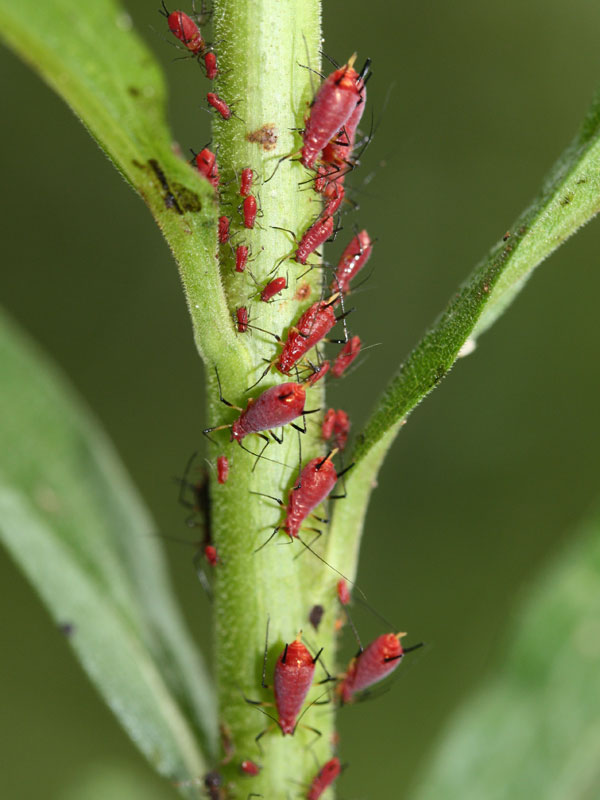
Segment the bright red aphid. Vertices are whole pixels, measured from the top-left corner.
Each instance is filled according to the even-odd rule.
[[[227,242],[229,238],[230,219],[225,216],[220,216],[218,223],[218,239],[221,244],[223,244]]]
[[[296,725],[297,719],[313,681],[315,669],[315,662],[309,651],[302,642],[299,635],[294,642],[287,644],[279,657],[274,670],[274,687],[275,702],[279,719],[279,725],[283,734],[293,735]]]
[[[335,757],[327,762],[313,779],[310,786],[307,796],[307,800],[318,800],[325,791],[339,775],[341,771],[341,764],[339,758]]]
[[[399,665],[403,657],[403,650],[399,640],[405,633],[394,634],[388,633],[377,638],[370,645],[351,661],[347,672],[337,689],[342,703],[350,703],[357,692],[361,691],[382,680],[394,671]]]
[[[289,332],[282,351],[275,363],[276,368],[283,374],[288,374],[295,364],[314,346],[324,338],[337,322],[331,302],[322,300],[315,303],[303,313],[298,322]]]
[[[336,136],[352,115],[357,104],[361,103],[365,83],[353,67],[354,55],[347,64],[336,70],[326,78],[317,92],[306,121],[301,152],[301,163],[308,168],[312,168],[324,147]]]
[[[241,173],[240,186],[240,190],[239,194],[243,197],[249,196],[252,186],[253,180],[253,172],[252,168],[244,168]]]
[[[215,566],[219,561],[216,548],[211,544],[205,546],[204,550],[204,554],[206,559],[211,566]]]
[[[365,265],[370,257],[372,250],[372,242],[366,230],[362,230],[352,239],[343,252],[336,269],[334,279],[331,284],[333,290],[346,294],[349,290],[350,286],[350,282]]]
[[[285,289],[287,285],[286,277],[278,277],[269,282],[264,288],[261,293],[261,301],[268,302],[276,295]]]
[[[204,60],[206,73],[208,80],[215,80],[218,74],[217,59],[216,54],[212,52],[209,52],[204,55]]]
[[[241,307],[236,310],[237,327],[238,332],[243,333],[248,330],[248,312],[246,307]]]
[[[318,220],[305,232],[297,248],[295,255],[295,260],[304,265],[311,254],[333,234],[334,221],[332,217],[328,217]]]
[[[346,412],[342,410],[335,411],[334,409],[329,409],[326,414],[322,426],[322,438],[327,441],[334,437],[336,446],[341,450],[345,449],[350,428],[350,421]]]
[[[240,767],[241,771],[245,774],[252,777],[257,776],[260,772],[261,767],[254,762],[250,760],[245,760],[241,762]]]
[[[228,120],[232,116],[232,112],[227,103],[214,92],[207,92],[207,101],[221,116],[224,120]]]
[[[213,152],[206,148],[205,148],[195,156],[195,161],[196,167],[201,174],[212,184],[214,188],[218,187],[219,178],[218,167],[216,161],[216,156]]]
[[[219,484],[223,484],[227,481],[229,473],[229,462],[226,456],[218,456],[217,463],[217,479]]]
[[[345,344],[336,358],[331,371],[333,376],[337,378],[341,377],[345,371],[356,358],[359,355],[361,347],[361,341],[358,336],[354,336],[347,342]]]
[[[326,499],[333,489],[338,478],[337,473],[329,454],[325,459],[319,458],[312,459],[302,470],[289,495],[285,519],[281,527],[292,538],[297,538],[302,524],[308,515],[321,503]]]
[[[254,228],[254,226],[257,214],[257,202],[255,196],[249,195],[243,200],[243,209],[244,227],[250,229]]]
[[[231,439],[240,442],[245,436],[267,430],[280,427],[294,420],[303,413],[306,398],[304,386],[297,383],[285,383],[269,388],[255,399],[250,399],[246,408],[232,424],[224,427],[231,427]]]
[[[168,25],[170,30],[177,39],[182,42],[187,49],[195,55],[200,54],[204,48],[205,44],[197,25],[188,15],[181,11],[174,11],[168,15],[167,19]]]
[[[244,245],[238,245],[236,249],[236,261],[235,270],[240,273],[244,271],[247,265],[248,259],[249,250],[248,246]]]
[[[331,365],[329,360],[325,360],[313,374],[305,382],[310,386],[312,386],[326,375],[329,370]]]
[[[345,579],[340,579],[337,584],[337,593],[339,601],[343,605],[347,605],[350,603],[351,597],[349,588]]]

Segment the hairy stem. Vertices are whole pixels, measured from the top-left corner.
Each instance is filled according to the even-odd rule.
[[[222,185],[220,214],[230,217],[232,241],[220,248],[221,272],[231,314],[244,304],[254,325],[282,336],[304,310],[320,296],[321,269],[308,272],[291,260],[279,261],[294,250],[293,236],[270,226],[289,229],[299,237],[319,214],[319,200],[306,181],[312,177],[296,161],[284,160],[272,177],[279,158],[297,150],[301,139],[292,129],[301,127],[313,91],[314,75],[302,65],[319,68],[320,10],[319,0],[256,0],[215,0],[215,35],[220,65],[227,69],[217,79],[216,92],[234,108],[236,116],[226,121],[215,116],[214,134]],[[317,735],[299,726],[294,736],[282,737],[280,730],[258,709],[244,701],[243,694],[252,699],[273,702],[273,691],[260,688],[267,618],[271,618],[267,683],[271,684],[276,655],[303,629],[310,648],[323,648],[327,666],[333,662],[333,605],[316,635],[307,622],[314,599],[314,588],[328,567],[281,532],[260,552],[254,552],[268,537],[283,515],[276,501],[250,493],[260,492],[285,500],[298,472],[298,434],[287,426],[283,445],[272,444],[254,470],[254,458],[235,444],[228,444],[228,432],[216,434],[220,445],[211,448],[212,457],[227,452],[232,466],[227,484],[211,486],[213,534],[220,558],[215,593],[216,629],[216,660],[221,722],[234,750],[231,762],[222,768],[228,785],[238,787],[235,796],[244,797],[251,791],[270,798],[285,798],[300,783],[307,784],[319,764],[331,757],[332,708],[311,707],[301,721],[322,734],[310,749],[306,747]],[[273,336],[254,329],[237,336],[246,366],[241,372],[225,348],[217,365],[225,398],[243,408],[249,399],[283,378],[272,370],[249,395],[245,389],[255,382],[280,350]],[[240,208],[239,176],[243,168],[252,167],[255,177],[254,192],[261,210],[254,230],[244,229]],[[300,437],[302,463],[324,452],[319,437],[320,414],[308,417],[308,433]],[[220,403],[213,373],[208,386],[211,425],[231,423],[237,413]],[[288,289],[272,303],[262,303],[255,292],[276,276],[288,276]],[[234,271],[234,249],[239,244],[250,245],[252,260],[243,275]],[[262,764],[261,776],[251,779],[240,777],[239,763],[248,757]],[[307,392],[307,409],[324,406],[321,384]],[[262,448],[262,441],[253,435],[243,442],[255,452]],[[308,699],[323,698],[325,687],[314,687]],[[268,725],[273,729],[261,738],[262,754],[254,739]],[[318,667],[316,681],[326,676]],[[276,717],[274,707],[263,709]]]

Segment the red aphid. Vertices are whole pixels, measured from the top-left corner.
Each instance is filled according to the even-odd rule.
[[[217,479],[219,484],[223,484],[227,481],[229,474],[229,462],[226,456],[222,455],[217,458]]]
[[[216,160],[216,156],[213,152],[206,148],[205,148],[195,156],[195,161],[198,171],[212,184],[214,188],[218,188],[219,177],[218,168]]]
[[[318,800],[325,791],[339,775],[341,771],[341,764],[338,758],[334,757],[325,764],[311,782],[307,796],[307,800]]]
[[[329,360],[325,360],[313,373],[305,382],[310,386],[312,386],[326,375],[329,370],[331,365]]]
[[[358,336],[354,336],[347,342],[345,344],[336,358],[331,371],[333,376],[337,378],[341,377],[345,371],[356,358],[359,355],[361,347],[361,341]]]
[[[247,265],[248,259],[249,250],[248,246],[244,245],[238,245],[236,249],[236,261],[235,270],[240,273],[244,271]]]
[[[394,671],[399,665],[403,657],[403,650],[399,640],[405,633],[394,634],[390,633],[380,636],[356,657],[351,661],[345,676],[336,688],[342,703],[350,703],[357,692],[361,691],[382,680]]]
[[[303,313],[298,322],[289,332],[281,353],[275,363],[276,368],[283,374],[288,374],[297,362],[314,346],[325,337],[337,321],[331,302],[319,300]]]
[[[217,59],[215,52],[208,52],[204,56],[204,60],[206,73],[208,80],[215,80],[218,74]]]
[[[250,399],[247,406],[238,419],[231,424],[231,439],[240,442],[245,436],[262,431],[280,427],[294,420],[303,413],[306,399],[304,387],[297,383],[283,383],[270,388],[254,399]]]
[[[283,734],[293,734],[296,726],[297,719],[313,681],[315,669],[315,661],[308,650],[301,641],[300,633],[295,641],[285,646],[284,650],[279,657],[274,670],[274,688],[275,702],[279,719],[279,725]]]
[[[286,288],[287,282],[285,277],[278,277],[269,282],[263,289],[261,292],[261,301],[268,302],[277,294],[278,294]]]
[[[248,312],[246,307],[241,307],[236,310],[237,327],[238,332],[243,333],[248,330]]]
[[[213,545],[207,544],[204,549],[204,554],[206,559],[211,566],[215,566],[219,561],[216,548]]]
[[[240,190],[239,194],[243,197],[249,196],[252,186],[253,180],[253,172],[252,168],[244,168],[241,173],[240,186]]]
[[[207,100],[210,105],[221,115],[224,120],[228,120],[232,116],[232,112],[227,103],[214,92],[207,92]]]
[[[297,538],[302,524],[308,515],[327,498],[336,484],[338,477],[330,455],[324,459],[318,458],[312,459],[302,470],[289,494],[285,519],[281,527],[292,538]]]
[[[343,252],[336,269],[334,279],[331,284],[333,290],[346,294],[349,290],[350,286],[350,282],[365,265],[370,257],[372,250],[372,242],[366,230],[362,230],[352,239]]]
[[[337,447],[341,450],[345,449],[350,428],[350,421],[346,412],[341,409],[334,412],[331,408],[327,413],[323,426],[323,438],[328,439],[334,436],[334,440]],[[325,421],[329,422],[328,415],[333,411],[333,426],[329,435],[325,438]]]
[[[331,407],[326,413],[322,425],[322,438],[327,442],[333,435],[336,416],[336,411]]]
[[[252,777],[257,776],[260,772],[261,767],[254,762],[250,760],[245,760],[241,762],[240,767],[241,771],[245,774]]]
[[[333,216],[339,209],[345,197],[345,190],[343,184],[338,182],[329,184],[334,188],[329,194],[331,195],[327,200],[326,204],[322,213],[323,217]]]
[[[199,55],[204,48],[205,44],[197,25],[188,15],[181,11],[174,11],[168,15],[167,19],[168,25],[170,30],[177,39],[182,42],[187,49],[195,55]]]
[[[257,202],[255,196],[249,195],[243,200],[243,210],[244,226],[251,230],[254,226],[257,214]]]
[[[295,260],[301,264],[306,264],[307,258],[311,254],[333,234],[334,221],[332,217],[326,217],[318,220],[305,232],[296,250],[295,256]]]
[[[347,583],[345,579],[340,579],[337,584],[337,592],[338,598],[341,604],[345,606],[349,604],[351,599],[350,591]]]
[[[220,216],[218,222],[218,239],[221,244],[223,244],[227,242],[229,238],[230,219],[225,216]]]
[[[336,70],[326,78],[315,96],[303,134],[303,146],[301,150],[301,163],[308,168],[312,168],[324,147],[335,137],[352,115],[357,104],[362,102],[364,83],[361,77],[353,67],[354,55],[347,64]]]

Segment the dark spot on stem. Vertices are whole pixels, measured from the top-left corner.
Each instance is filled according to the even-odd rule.
[[[270,151],[275,149],[278,139],[277,129],[274,123],[268,123],[259,128],[246,134],[246,139],[250,142],[256,143],[262,146],[265,151]]]
[[[571,191],[569,191],[561,198],[560,203],[562,206],[566,206],[570,204],[574,197],[574,193]]]
[[[127,91],[132,97],[136,98],[140,96],[141,92],[137,87],[133,86],[128,86]]]

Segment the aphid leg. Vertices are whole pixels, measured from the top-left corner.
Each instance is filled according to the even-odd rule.
[[[221,384],[220,379],[216,365],[214,367],[218,385],[219,393],[219,398],[221,402],[227,406],[236,410],[241,413],[243,410],[242,408],[235,405],[230,402],[223,397]],[[217,428],[213,428],[212,430],[217,430]],[[227,425],[223,427],[228,427]]]
[[[269,543],[279,531],[280,530],[280,526],[278,525],[273,531],[266,541],[252,552],[255,554],[260,551],[266,546],[269,544]]]

